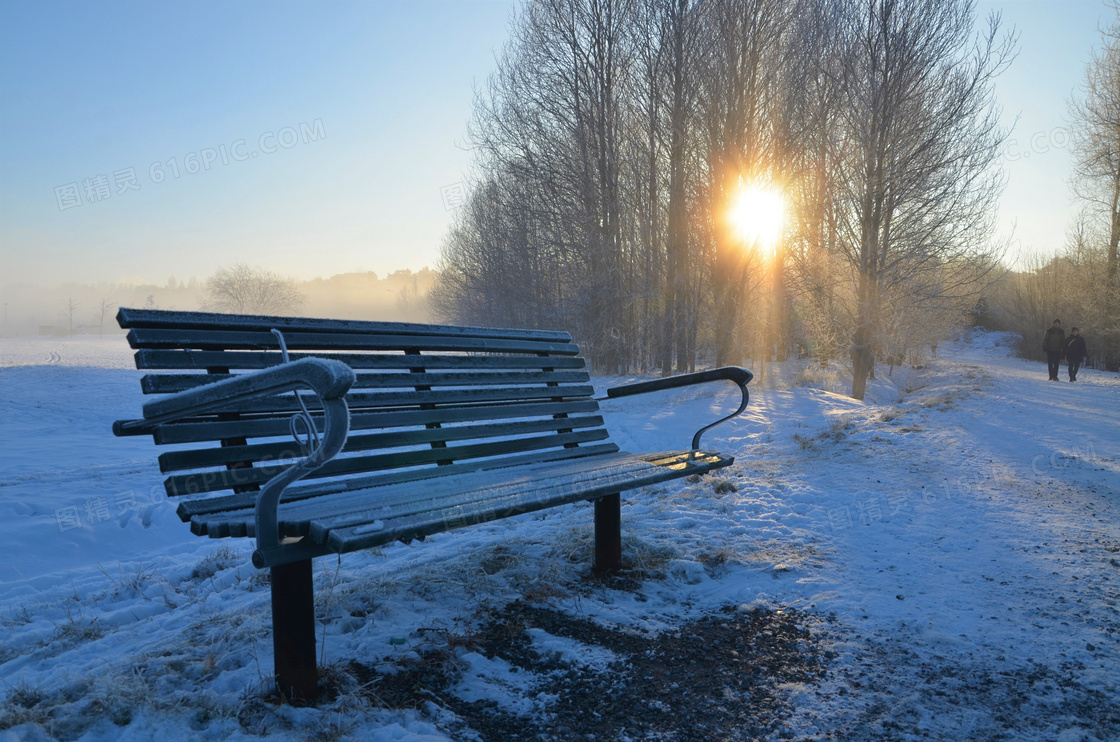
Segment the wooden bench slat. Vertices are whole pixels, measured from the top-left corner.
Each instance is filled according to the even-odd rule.
[[[523,353],[558,355],[578,355],[578,346],[572,343],[484,337],[424,336],[365,334],[328,334],[309,332],[285,332],[285,340],[289,350],[394,350]],[[136,328],[130,330],[127,337],[132,348],[182,348],[255,350],[279,348],[277,338],[269,331],[197,330],[166,328]]]
[[[311,332],[365,334],[374,330],[381,334],[455,336],[478,338],[517,338],[555,342],[571,342],[570,333],[563,331],[435,325],[411,323],[254,315],[240,315],[198,312],[120,308],[116,318],[121,328],[162,328],[170,326],[183,329],[202,330],[234,327],[244,330],[269,331],[274,327],[284,332]]]
[[[591,396],[595,389],[589,385],[563,385],[554,387],[503,387],[479,389],[445,389],[429,391],[391,392],[358,392],[348,393],[345,398],[352,412],[359,412],[382,408],[415,408],[425,405],[457,405],[502,402],[512,403],[551,399],[557,401]],[[283,394],[245,401],[233,402],[214,407],[213,413],[295,413],[300,409],[294,394]],[[303,394],[303,402],[309,410],[321,409],[322,403],[312,394]]]
[[[675,470],[649,461],[647,457],[625,453],[456,476],[436,489],[429,484],[392,482],[392,486],[365,488],[282,504],[280,521],[284,537],[308,537],[317,543],[327,543],[331,531],[355,528],[378,521],[398,521],[438,511],[445,515],[461,508],[513,496],[529,501],[538,493],[547,498],[550,490],[569,487],[575,491],[592,493],[586,497],[575,497],[565,502],[595,497],[679,477]],[[191,528],[215,538],[252,535],[253,512],[250,507],[238,510],[193,518]],[[705,453],[689,463],[689,473],[703,473],[732,463],[734,459]],[[676,452],[667,461],[687,460],[688,452]],[[596,486],[609,490],[600,493]]]
[[[382,522],[384,528],[374,528],[377,522],[344,528],[329,529],[325,543],[333,551],[343,553],[402,540],[406,541],[450,530],[449,526],[459,527],[482,523],[575,502],[597,498],[677,478],[679,473],[654,465],[650,469],[603,472],[601,476],[568,483],[555,483],[546,488],[520,487],[468,503],[428,511],[407,517]],[[694,471],[699,474],[727,465],[732,460],[721,458],[716,461],[697,465]]]
[[[375,471],[466,459],[495,456],[607,439],[608,434],[604,429],[561,434],[420,450],[406,452],[335,458],[306,478],[311,479],[368,471]],[[169,496],[191,495],[249,485],[262,484],[288,467],[284,465],[267,465],[184,475],[173,475],[165,480],[165,488]]]
[[[501,460],[488,459],[459,462],[443,467],[433,467],[358,476],[324,482],[301,482],[288,488],[284,494],[284,504],[323,495],[381,486],[459,476],[465,473],[572,459],[582,459],[619,452],[614,443],[586,445],[575,448],[540,451],[506,457]],[[180,501],[176,511],[181,520],[194,522],[202,516],[222,514],[240,509],[253,507],[255,493],[237,493]],[[193,531],[198,535],[206,535],[205,528]]]
[[[283,522],[301,525],[313,522],[312,538],[319,543],[325,542],[327,533],[332,529],[348,527],[384,518],[405,517],[432,510],[499,496],[514,490],[538,489],[542,491],[561,484],[596,480],[608,475],[650,470],[653,465],[626,452],[611,455],[501,471],[459,477],[450,488],[435,489],[421,486],[406,486],[354,491],[291,504],[283,510]]]
[[[408,430],[359,435],[351,434],[342,452],[377,449],[391,449],[425,444],[521,435],[539,432],[600,427],[604,424],[601,416],[522,421],[504,421],[500,423]],[[309,454],[305,448],[290,437],[285,441],[280,441],[233,446],[172,451],[161,454],[158,459],[161,471],[168,472],[226,465],[235,463],[300,458]]]
[[[637,456],[642,459],[658,466],[679,469],[686,468],[702,457],[721,457],[721,454],[710,452],[698,452],[694,455],[688,451],[674,451],[672,452],[644,453]]]
[[[591,400],[572,400],[572,401],[466,407],[449,407],[430,410],[412,410],[383,412],[351,413],[351,431],[502,419],[511,419],[555,415],[568,415],[599,412],[598,402]],[[290,434],[290,415],[270,415],[265,417],[232,421],[190,421],[156,426],[152,434],[156,444],[161,445],[238,438],[276,437]],[[312,417],[321,430],[322,415],[313,413]]]
[[[548,488],[554,482],[571,481],[577,473],[585,478],[597,476],[595,472],[646,469],[652,465],[626,453],[614,454],[511,469],[466,474],[438,483],[438,487],[430,483],[421,482],[355,490],[282,504],[280,517],[287,538],[306,536],[312,520],[320,524],[320,532],[357,522],[362,523],[382,517],[402,517],[435,509],[437,501],[450,503],[474,501],[514,487]],[[206,520],[210,534],[226,533],[226,528],[250,534],[253,510],[245,509],[237,512],[224,513]]]
[[[383,512],[389,517],[413,514],[434,508],[433,501],[453,502],[457,498],[473,500],[499,488],[516,486],[529,487],[548,487],[551,483],[562,480],[570,481],[577,476],[591,477],[602,471],[615,471],[621,468],[648,469],[652,464],[625,452],[617,452],[612,454],[505,469],[492,470],[459,476],[437,487],[429,483],[395,484],[389,487],[362,488],[299,501],[283,502],[280,518],[287,523],[307,523],[314,519],[324,530],[364,521],[365,514]],[[246,516],[246,512],[230,513],[228,517],[235,520]]]
[[[310,357],[328,358],[341,361],[358,370],[391,370],[421,367],[428,369],[578,369],[587,367],[585,360],[578,356],[536,356],[489,354],[483,355],[434,355],[424,354],[419,357],[398,352],[372,353],[306,353],[292,352],[289,357],[292,361]],[[278,351],[252,351],[139,349],[134,355],[136,368],[158,370],[227,368],[242,370],[254,370],[279,365],[283,359]]]
[[[605,477],[640,473],[643,477],[655,472],[660,481],[677,477],[675,464],[688,460],[690,472],[703,473],[713,467],[726,465],[731,462],[717,454],[703,453],[689,460],[687,452],[678,452],[652,462],[647,456],[619,452],[612,455],[492,472],[456,480],[453,488],[436,491],[430,488],[400,487],[362,490],[328,496],[309,502],[293,503],[284,510],[282,519],[295,525],[292,536],[310,535],[317,543],[324,543],[329,531],[358,525],[382,518],[400,518],[438,509],[500,497],[513,491],[546,490],[555,486],[577,485],[600,481]],[[305,524],[310,524],[310,530],[303,529]]]
[[[543,372],[539,371],[474,373],[410,373],[403,371],[399,373],[358,373],[352,390],[369,389],[403,389],[421,386],[440,387],[514,385],[568,384],[573,383],[587,384],[591,379],[586,371]],[[148,374],[141,378],[142,391],[146,394],[158,394],[175,393],[203,386],[237,376],[233,374],[196,374]]]

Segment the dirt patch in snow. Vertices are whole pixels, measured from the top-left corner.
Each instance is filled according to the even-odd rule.
[[[1093,669],[1078,661],[1067,661],[1052,667],[1041,662],[1011,663],[1002,656],[988,661],[965,660],[938,655],[935,651],[903,641],[884,641],[880,639],[853,639],[853,652],[842,661],[831,663],[827,681],[814,688],[815,702],[799,705],[792,727],[814,732],[811,739],[834,739],[861,742],[946,739],[946,730],[955,730],[961,739],[977,740],[1098,742],[1120,739],[1120,711],[1114,695],[1083,682],[1084,676]]]
[[[732,605],[659,634],[605,627],[593,620],[518,601],[486,615],[471,632],[450,636],[445,646],[424,651],[389,670],[353,663],[347,668],[376,704],[390,708],[428,708],[430,704],[453,713],[461,727],[447,730],[456,738],[476,736],[483,740],[588,740],[611,739],[701,740],[746,740],[773,735],[793,710],[784,685],[815,683],[827,674],[813,627],[820,618],[791,610],[750,610]],[[526,704],[520,712],[494,700],[467,699],[461,691],[467,664],[462,657],[473,652],[507,667],[527,680],[520,689]],[[531,638],[539,632],[614,658],[597,666],[572,662],[564,653],[544,651]]]

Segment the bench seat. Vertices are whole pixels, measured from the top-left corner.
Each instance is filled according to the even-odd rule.
[[[696,475],[727,465],[731,459],[716,454],[681,452],[638,455],[621,452],[588,457],[455,474],[402,483],[383,477],[381,484],[340,492],[314,495],[315,488],[289,487],[279,508],[278,523],[281,538],[307,538],[327,551],[342,553],[379,546],[399,540],[408,541],[452,529],[583,500],[593,500],[603,496],[677,478],[681,471]],[[192,532],[213,537],[254,537],[254,508],[246,507],[190,516]]]

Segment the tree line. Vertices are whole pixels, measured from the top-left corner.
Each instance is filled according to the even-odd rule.
[[[1120,180],[1120,4],[1112,2],[1113,18],[1102,29],[1102,41],[1089,60],[1081,88],[1069,103],[1073,167],[1069,184],[1079,209],[1069,229],[1066,243],[1052,258],[1031,257],[1021,269],[1007,274],[992,288],[985,321],[993,327],[1014,330],[1020,337],[1020,356],[1042,360],[1042,336],[1054,318],[1061,319],[1067,329],[1078,325],[1089,346],[1088,365],[1111,371],[1120,371]]]
[[[997,162],[1006,133],[1000,129],[991,83],[1012,59],[1016,42],[994,15],[981,23],[970,0],[525,0],[511,21],[510,38],[490,79],[477,92],[468,138],[476,154],[468,196],[443,247],[433,306],[440,319],[457,322],[571,329],[600,373],[691,371],[699,362],[764,364],[792,352],[850,365],[853,395],[860,398],[877,362],[895,362],[927,345],[974,305],[999,266],[1000,246],[993,243],[994,207],[1003,185]],[[767,242],[735,226],[772,215],[735,213],[743,192],[780,193],[781,239]]]

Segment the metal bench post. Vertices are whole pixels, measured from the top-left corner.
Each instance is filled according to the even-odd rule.
[[[315,648],[315,632],[312,561],[310,559],[271,567],[271,598],[273,622],[274,656],[274,668],[280,693],[289,700],[314,701],[319,695]]]
[[[620,567],[621,559],[620,494],[616,493],[602,497],[594,502],[595,524],[595,548],[593,569],[596,573],[601,574],[617,571]]]

